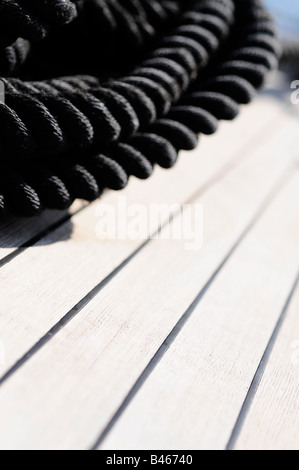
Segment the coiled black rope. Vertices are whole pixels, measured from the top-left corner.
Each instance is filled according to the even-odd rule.
[[[77,197],[92,201],[106,188],[117,190],[124,188],[130,176],[145,179],[150,176],[156,164],[168,169],[174,165],[180,150],[192,150],[197,144],[199,134],[214,134],[220,120],[232,120],[238,115],[239,106],[250,102],[257,88],[261,87],[269,71],[276,66],[279,47],[272,19],[259,0],[41,0],[0,0],[0,71],[5,89],[5,102],[0,102],[0,211],[23,215],[34,215],[46,208],[67,209]],[[66,76],[57,78],[57,70]]]

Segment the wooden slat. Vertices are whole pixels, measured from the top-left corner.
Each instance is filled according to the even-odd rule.
[[[52,232],[0,270],[1,294],[0,335],[6,349],[6,361],[0,365],[0,375],[4,374],[29,348],[99,283],[142,244],[144,240],[98,239],[96,235],[96,227],[99,220],[95,209],[104,203],[116,207],[121,194],[109,192],[105,195],[102,200],[93,204],[58,229]],[[261,125],[265,118],[267,127],[273,125],[273,114],[277,130],[281,127],[280,119],[285,118],[285,126],[294,122],[286,111],[262,96],[257,103],[253,115],[251,108],[236,121],[235,127],[226,122],[215,139],[204,139],[198,150],[189,155],[183,154],[176,168],[168,172],[159,169],[153,178],[147,181],[134,180],[122,194],[126,199],[127,205],[134,203],[142,204],[147,208],[156,203],[164,204],[181,203],[190,197],[197,189],[214,184],[236,165],[238,161],[249,157],[251,148],[258,145],[254,139],[258,135],[261,140]],[[263,125],[262,129],[264,133],[270,132]],[[159,222],[158,218],[152,221],[157,226]],[[251,133],[246,132],[251,122]],[[229,138],[230,146],[226,145]]]
[[[282,154],[285,144],[294,134],[294,128],[286,121],[287,129],[281,129],[271,141],[259,147],[249,159],[243,160],[226,176],[197,200],[205,209],[205,244],[199,252],[186,251],[184,240],[155,240],[144,248],[139,255],[102,290],[101,294],[92,301],[0,388],[0,448],[84,448],[90,446],[104,427],[153,355],[197,294],[208,281],[237,240],[251,223],[264,200],[281,179],[281,174],[289,167],[292,157],[286,152]],[[24,311],[25,298],[13,302],[15,315],[21,309],[28,317],[36,312],[27,304]],[[286,285],[295,261],[291,258],[285,277]],[[283,261],[289,256],[293,241],[290,236],[290,243]],[[38,321],[45,317],[44,309],[39,309]],[[51,284],[46,295],[53,295]],[[78,289],[79,279],[73,288]],[[47,316],[52,314],[47,309]]]
[[[299,323],[298,319],[299,305],[299,288],[296,293],[290,307],[285,312],[286,317],[280,330],[268,363],[252,404],[238,439],[235,446],[235,450],[298,450],[299,444]]]
[[[299,224],[297,201],[299,197],[299,171],[290,182],[234,255],[195,310],[184,328],[103,444],[103,449],[224,449],[254,374],[285,303],[299,267],[299,252],[298,248]],[[269,404],[275,402],[275,392],[268,381],[268,394],[260,393],[263,397],[255,413],[277,437],[281,429],[275,416],[275,406],[271,420]],[[257,419],[248,428],[253,442],[264,448],[263,434],[264,430]],[[287,425],[288,419],[287,414],[284,419],[284,440],[292,439],[293,427],[290,431]],[[275,363],[276,372],[285,377],[286,356],[284,362]],[[290,342],[287,349],[290,370]],[[285,406],[280,409],[280,417],[286,410]],[[292,420],[298,421],[298,416]]]

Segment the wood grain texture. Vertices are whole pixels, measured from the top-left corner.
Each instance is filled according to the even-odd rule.
[[[299,194],[299,170],[241,245],[215,281],[206,295],[195,309],[191,318],[104,442],[102,449],[224,449],[258,365],[280,315],[299,266],[298,240],[299,236],[298,200]],[[277,387],[289,375],[284,367],[288,360],[288,372],[292,367],[290,361],[290,342],[293,337],[289,334],[288,339],[284,338],[270,369],[268,368],[268,393],[260,389],[261,400],[256,406],[251,422],[248,421],[245,442],[254,444],[261,448],[265,448],[264,426],[273,431],[279,441],[279,432],[283,433],[280,439],[290,442],[296,423],[298,428],[298,414],[292,418],[298,405],[298,377],[294,383],[294,389],[290,383],[285,384],[283,396],[286,400],[289,392],[291,401],[282,401],[284,405],[278,417],[271,383],[277,378]],[[279,424],[279,418],[284,416],[284,426]],[[277,361],[282,350],[287,354]],[[292,423],[292,432],[287,426]],[[273,442],[269,435],[269,442]]]
[[[112,207],[117,207],[120,195],[111,192],[75,216],[72,220],[53,231],[1,269],[0,273],[1,291],[0,340],[5,344],[6,360],[0,366],[0,375],[4,374],[29,348],[99,283],[142,244],[144,240],[116,239],[98,239],[96,229],[99,219],[96,214],[96,208],[106,204]],[[147,209],[152,204],[163,204],[182,203],[198,189],[214,184],[243,159],[249,158],[251,150],[256,145],[255,136],[259,135],[259,145],[261,145],[261,126],[265,134],[265,127],[273,124],[274,118],[278,130],[281,126],[280,121],[283,116],[287,125],[293,123],[293,118],[279,105],[265,97],[256,102],[254,113],[252,107],[236,121],[235,127],[226,122],[215,139],[204,139],[199,149],[189,155],[183,154],[176,168],[168,172],[157,169],[155,177],[147,181],[133,181],[122,194],[128,206],[134,203],[143,204]],[[274,164],[274,172],[279,172],[285,163],[279,161],[277,168]],[[158,217],[151,224],[157,228],[159,221]],[[246,130],[251,122],[252,123],[250,135]],[[231,137],[230,146],[226,145],[227,139]],[[269,138],[266,133],[264,140]]]
[[[281,179],[281,175],[290,167],[293,156],[286,149],[286,143],[293,135],[297,125],[287,119],[273,139],[251,153],[250,158],[241,160],[229,173],[194,202],[204,205],[205,242],[202,250],[195,252],[185,250],[184,240],[155,240],[142,250],[137,257],[104,288],[101,293],[93,300],[15,374],[0,388],[0,448],[84,448],[89,447],[114,413],[142,371],[181,316],[221,263],[223,259],[257,213],[264,200]],[[16,302],[10,300],[9,307],[13,304],[14,317],[21,310],[20,322],[24,316],[36,321],[35,330],[40,324],[40,318],[46,314],[46,321],[53,321],[58,312],[52,311],[53,301],[58,288],[56,283],[49,284],[45,299],[36,297],[34,310],[21,294]],[[286,251],[281,250],[273,260],[271,266],[275,268],[286,262],[285,283],[287,287],[295,262],[292,251],[298,233],[294,231],[293,222],[294,208],[285,211],[280,199],[271,213],[283,209],[283,222],[287,223],[292,235],[285,234],[288,242]],[[223,326],[224,313],[215,325],[215,333],[227,334],[229,340],[240,353],[241,344],[234,334],[244,319],[242,315],[231,328]],[[257,282],[256,269],[264,252],[255,251],[259,241],[238,266],[240,270],[258,256],[247,281]],[[74,290],[80,289],[77,272],[66,280],[64,287],[67,292],[69,282]],[[285,197],[289,202],[291,192],[297,201],[299,187],[296,180],[296,192],[289,188]],[[266,255],[275,253],[275,248],[280,246],[275,237]],[[83,277],[93,272],[89,262],[86,267],[80,266]],[[215,301],[225,298],[230,293],[227,284]],[[284,294],[283,287],[275,298],[278,305]],[[267,332],[269,316],[261,319]],[[60,270],[72,260],[63,260]],[[96,250],[89,239],[89,250]],[[268,217],[267,222],[274,226],[274,221]],[[204,332],[206,339],[212,326]],[[81,248],[77,238],[76,250]],[[239,299],[235,287],[232,292]],[[211,315],[219,315],[218,308]],[[240,278],[239,271],[233,278]],[[71,249],[68,257],[74,256]],[[28,260],[23,263],[28,269]],[[271,275],[278,276],[278,271]],[[47,309],[48,302],[52,308]]]
[[[247,417],[235,446],[235,450],[298,450],[299,446],[299,323],[298,319],[299,305],[299,290],[298,287],[295,296],[290,306],[286,312],[286,316],[268,363]]]

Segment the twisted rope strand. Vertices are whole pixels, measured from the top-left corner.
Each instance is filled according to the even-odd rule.
[[[8,34],[4,27],[1,33],[0,72],[7,77],[2,79],[6,89],[5,103],[0,103],[1,134],[0,169],[0,211],[24,215],[34,215],[46,208],[67,209],[77,197],[91,201],[100,196],[104,188],[119,190],[125,187],[131,175],[144,180],[151,175],[156,164],[168,169],[175,164],[180,150],[190,150],[196,147],[199,134],[214,134],[220,120],[233,120],[238,113],[240,105],[250,103],[256,89],[262,86],[269,71],[276,66],[279,48],[272,20],[259,0],[207,0],[169,1],[165,0],[98,0],[58,1],[42,0],[35,6],[28,0],[0,1],[1,22],[11,25]],[[10,77],[34,50],[36,41],[41,41],[50,33],[55,37],[59,28],[62,34],[77,34],[77,29],[87,25],[97,25],[91,36],[99,39],[99,58],[94,54],[94,61],[101,65],[101,39],[122,43],[121,49],[131,51],[136,64],[130,73],[120,74],[108,80],[82,74],[60,78],[28,81]],[[64,26],[71,23],[71,29]]]

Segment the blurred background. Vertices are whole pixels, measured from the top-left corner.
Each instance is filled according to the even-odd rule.
[[[299,41],[299,0],[264,0],[265,3],[275,16],[277,20],[281,36],[286,39],[297,40]]]

